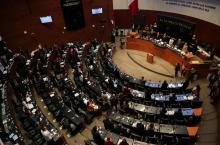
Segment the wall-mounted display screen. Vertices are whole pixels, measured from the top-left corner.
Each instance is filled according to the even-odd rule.
[[[52,23],[53,21],[52,22],[52,17],[50,16],[42,16],[44,17],[40,17],[40,20],[42,24],[48,23]]]
[[[92,10],[92,14],[94,15],[98,14],[102,14],[103,13],[103,9],[101,8],[95,8],[93,9]]]

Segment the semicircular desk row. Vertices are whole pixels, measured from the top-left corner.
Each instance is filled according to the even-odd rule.
[[[196,132],[197,132],[197,131],[196,130]]]

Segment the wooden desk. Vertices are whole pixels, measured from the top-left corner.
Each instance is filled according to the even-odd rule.
[[[198,77],[202,78],[207,76],[209,72],[210,63],[197,63],[195,64],[191,63],[188,61],[182,56],[173,51],[168,48],[162,48],[155,45],[150,41],[140,39],[132,38],[127,37],[127,49],[132,49],[142,51],[149,53],[150,53],[155,56],[157,56],[167,61],[173,65],[175,66],[176,63],[184,64],[188,69],[195,68],[198,72]],[[185,76],[185,78],[188,78],[190,70],[187,70]],[[194,56],[190,56],[188,57],[192,57]]]

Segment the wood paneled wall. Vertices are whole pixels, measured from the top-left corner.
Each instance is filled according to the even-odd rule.
[[[64,30],[64,25],[63,14],[61,9],[60,0],[0,0],[0,34],[3,36],[7,43],[7,46],[15,50],[18,48],[25,48],[31,50],[36,48],[37,44],[41,43],[48,46],[53,46],[54,43],[58,44],[62,42],[74,41],[77,40],[88,41],[94,38],[105,41],[110,39],[110,37],[113,25],[111,23],[111,19],[113,19],[113,7],[112,0],[82,0],[85,18],[86,27],[82,29],[72,31],[68,31]],[[46,16],[51,15],[53,19],[53,23],[46,25],[41,25],[39,17],[42,16]],[[103,14],[99,15],[91,15],[91,8],[103,7]],[[26,30],[28,34],[24,34],[24,30]],[[93,24],[96,27],[92,27]],[[100,26],[103,25],[104,27]]]
[[[199,40],[199,42],[205,42],[209,43],[214,47],[215,47],[217,51],[216,53],[219,57],[220,55],[220,27],[211,23],[201,20],[187,16],[182,15],[178,14],[164,12],[156,11],[144,10],[142,10],[138,13],[145,16],[147,20],[146,21],[147,24],[153,24],[156,20],[158,15],[167,15],[174,16],[176,17],[185,19],[192,22],[196,23],[196,26],[195,33],[197,36]],[[131,27],[132,23],[133,23],[133,19],[131,15],[129,10],[114,10],[114,12],[115,24],[120,28],[126,28]]]

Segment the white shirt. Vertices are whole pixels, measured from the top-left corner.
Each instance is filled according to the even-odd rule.
[[[46,141],[50,141],[53,137],[53,134],[47,130],[43,131],[44,130],[41,130],[41,134],[42,134]]]

